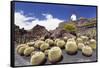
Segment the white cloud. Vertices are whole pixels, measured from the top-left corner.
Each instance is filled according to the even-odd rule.
[[[54,17],[50,14],[43,14],[41,15],[45,16],[46,19],[50,19]]]
[[[58,28],[59,23],[64,21],[65,20],[61,20],[57,18],[52,18],[54,17],[50,14],[41,14],[47,19],[41,20],[37,19],[39,18],[31,17],[27,17],[23,14],[22,10],[21,12],[15,12],[15,24],[19,26],[21,28],[23,28],[27,30],[31,29],[38,24],[42,26],[46,26],[44,27],[48,30],[52,30],[56,28],[57,26]],[[30,22],[26,21],[28,20],[33,20]]]

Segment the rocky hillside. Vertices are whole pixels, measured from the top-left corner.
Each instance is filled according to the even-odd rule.
[[[63,28],[65,24],[72,23],[74,23],[77,27],[81,27],[92,26],[96,26],[96,18],[92,18],[88,19],[81,17],[76,21],[71,21],[65,22],[61,22],[58,27],[61,28]]]
[[[47,31],[47,29],[43,26],[38,25],[34,26],[31,30],[24,30],[24,28],[22,29],[18,28],[20,27],[15,25],[15,40],[18,42],[23,42],[23,43],[27,41],[32,40],[36,40],[42,37],[49,37],[50,33],[51,32]],[[24,39],[24,42],[23,41]]]
[[[47,32],[47,29],[43,26],[37,25],[30,30],[30,31],[32,35],[33,38],[38,38],[36,39],[43,37],[51,35],[50,34],[48,30]]]
[[[77,33],[82,33],[80,34],[84,33],[88,33],[87,32],[91,33],[92,31],[92,30],[96,31],[96,18],[87,19],[82,17],[80,18],[78,18],[80,19],[76,21],[62,22],[60,23],[58,27],[54,30],[52,30],[48,31],[44,26],[38,25],[34,26],[31,30],[26,31],[26,29],[25,31],[23,27],[23,29],[18,28],[20,27],[15,25],[15,40],[18,40],[19,39],[23,41],[23,40],[26,41],[34,40],[39,39],[42,37],[49,38],[63,38],[65,36],[69,37],[73,37],[77,35]],[[91,32],[90,31],[91,29]]]
[[[69,37],[74,37],[74,35],[65,30],[61,28],[56,28],[56,29],[52,31],[51,36],[51,37],[56,38],[62,38],[66,36]]]

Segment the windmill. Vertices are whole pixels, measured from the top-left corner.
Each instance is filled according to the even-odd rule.
[[[78,20],[79,15],[77,14],[75,10],[72,10],[72,12],[70,18],[71,21],[75,21]]]
[[[73,21],[76,21],[77,19],[77,18],[76,14],[72,14],[70,18],[72,22]]]

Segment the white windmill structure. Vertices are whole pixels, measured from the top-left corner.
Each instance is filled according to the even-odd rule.
[[[76,21],[77,19],[77,18],[76,14],[72,14],[70,18],[72,22],[73,21]]]

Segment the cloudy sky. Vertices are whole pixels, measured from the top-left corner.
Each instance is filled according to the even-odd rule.
[[[84,6],[77,6],[73,5],[75,6],[69,5],[63,5],[51,4],[47,4],[33,3],[19,2],[15,2],[15,10],[14,15],[15,13],[14,17],[15,15],[14,19],[15,17],[15,24],[19,26],[20,28],[24,28],[24,29],[28,30],[32,28],[36,25],[38,24],[46,27],[46,29],[51,30],[55,29],[58,25],[60,22],[66,21],[70,20],[70,18],[72,14],[76,14],[77,18],[82,17],[88,18],[92,18],[96,17],[96,7]]]

